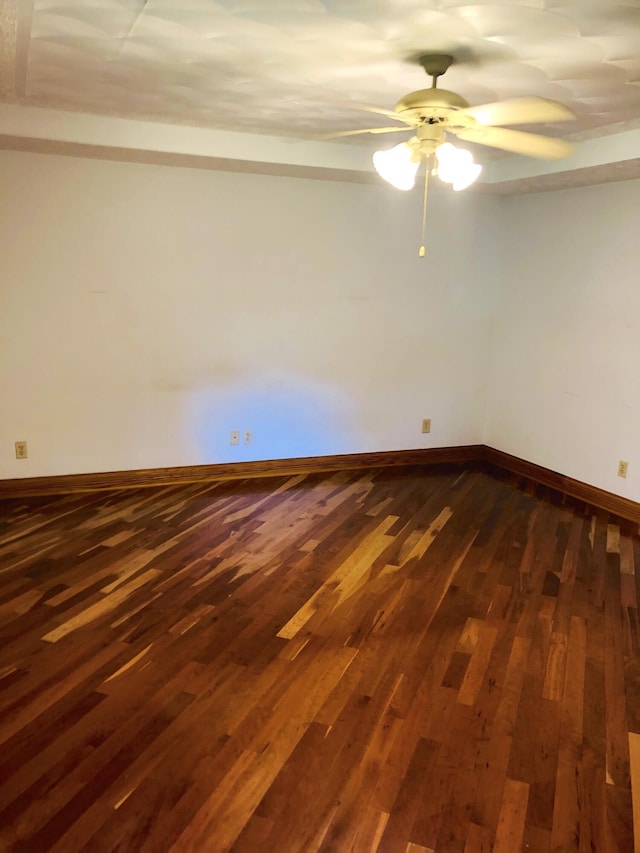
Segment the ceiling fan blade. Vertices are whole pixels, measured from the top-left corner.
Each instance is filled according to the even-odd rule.
[[[571,111],[559,103],[539,97],[522,97],[470,107],[459,111],[464,115],[470,116],[484,126],[509,125],[528,123],[557,122],[569,121],[575,118]]]
[[[405,126],[401,126],[397,127],[384,127],[352,130],[337,132],[320,136],[318,139],[325,140],[342,137],[367,133],[378,134],[396,132],[410,132],[412,128]]]
[[[421,122],[417,119],[415,119],[408,116],[404,116],[393,110],[389,110],[365,104],[352,104],[353,108],[363,111],[382,115],[410,125],[415,126]]]
[[[573,146],[565,140],[503,128],[483,127],[466,129],[455,133],[459,139],[543,159],[558,159],[571,153]]]

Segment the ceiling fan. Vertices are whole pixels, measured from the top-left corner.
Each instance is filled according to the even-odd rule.
[[[444,133],[451,133],[460,139],[530,156],[553,159],[564,156],[571,151],[571,145],[563,140],[509,129],[500,126],[509,125],[570,121],[575,116],[562,104],[539,97],[523,97],[471,107],[468,102],[455,92],[438,88],[438,78],[445,74],[454,61],[450,54],[426,54],[417,59],[432,79],[432,88],[411,92],[400,99],[393,111],[367,106],[362,109],[393,118],[417,129],[418,139],[444,141]],[[407,131],[406,127],[391,126],[343,131],[331,134],[331,138],[367,133],[375,134]]]
[[[426,210],[427,187],[429,174],[436,174],[456,190],[466,189],[478,176],[482,167],[474,162],[471,152],[457,148],[448,141],[448,134],[466,142],[476,143],[538,158],[553,159],[565,156],[571,152],[573,146],[565,140],[512,129],[503,125],[563,122],[573,120],[573,114],[561,104],[539,97],[522,97],[473,107],[458,94],[438,87],[438,80],[454,62],[453,56],[446,54],[426,54],[417,59],[432,80],[432,87],[407,94],[398,101],[393,111],[375,107],[361,107],[368,111],[390,117],[404,125],[351,130],[330,134],[323,138],[329,139],[366,133],[379,134],[414,131],[414,135],[390,150],[378,151],[372,156],[377,173],[397,188],[407,190],[413,188],[420,163],[426,161],[423,233]],[[424,244],[419,251],[424,257]]]

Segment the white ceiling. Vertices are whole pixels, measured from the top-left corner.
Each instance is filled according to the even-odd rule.
[[[601,136],[600,148],[611,150],[610,162],[618,165],[608,177],[602,155],[561,171],[580,171],[597,166],[598,181],[636,175],[630,162],[640,158],[633,130],[640,128],[640,0],[613,2],[522,0],[468,3],[455,0],[168,0],[2,0],[0,7],[0,101],[0,146],[17,148],[25,137],[25,113],[16,124],[16,107],[29,113],[29,146],[37,139],[107,147],[104,121],[83,139],[50,138],[46,130],[52,110],[155,122],[159,126],[171,125],[276,137],[302,137],[343,129],[389,124],[384,118],[360,111],[357,105],[367,103],[390,109],[404,93],[430,85],[415,56],[430,51],[452,53],[457,60],[442,83],[474,104],[523,95],[538,95],[562,102],[576,114],[576,121],[563,126],[527,128],[581,140]],[[350,147],[334,144],[314,147],[317,158],[322,150]],[[611,136],[626,140],[626,145],[611,145]]]

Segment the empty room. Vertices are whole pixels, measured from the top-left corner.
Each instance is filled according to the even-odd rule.
[[[640,852],[640,10],[636,2],[405,0],[3,0],[0,10],[0,850],[15,853],[341,853]]]

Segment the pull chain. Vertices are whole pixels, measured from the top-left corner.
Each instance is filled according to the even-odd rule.
[[[425,246],[426,214],[429,176],[431,169],[431,156],[427,160],[425,173],[423,204],[422,227],[421,237],[422,241],[422,245],[420,246],[419,255],[421,258],[425,256]]]

